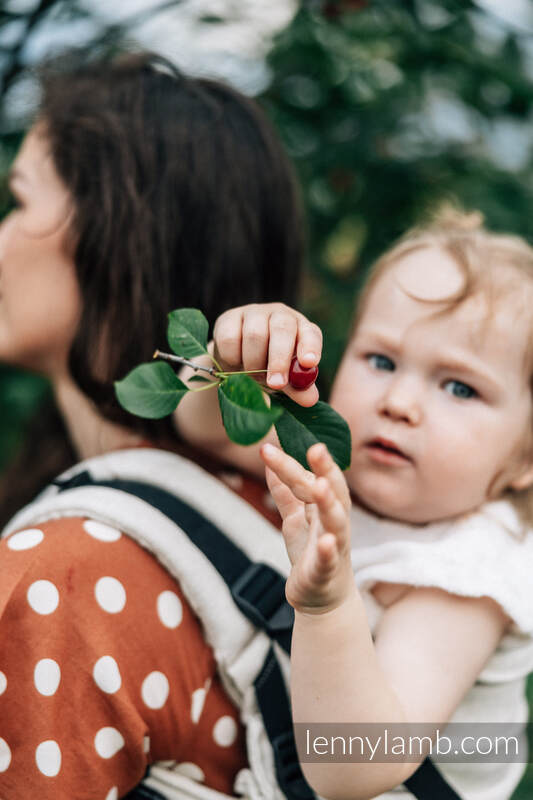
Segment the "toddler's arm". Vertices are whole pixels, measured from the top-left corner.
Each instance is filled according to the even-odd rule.
[[[292,567],[286,588],[287,598],[296,610],[291,651],[291,689],[293,718],[296,723],[379,723],[384,728],[395,723],[431,723],[434,731],[450,717],[500,639],[508,620],[503,611],[491,599],[458,597],[437,589],[406,587],[400,599],[385,610],[373,642],[361,596],[356,588],[350,561],[349,497],[345,481],[324,445],[313,445],[307,456],[312,472],[305,471],[298,463],[277,448],[266,444],[262,449],[269,485],[283,520],[283,532]],[[368,800],[402,783],[418,768],[418,763],[380,763],[369,760],[357,763],[306,763],[302,757],[302,767],[308,781],[319,794],[332,800]],[[336,735],[326,728],[325,735]]]
[[[296,402],[305,407],[313,406],[318,401],[318,391],[315,384],[303,391],[294,390],[288,383],[289,370],[292,358],[296,355],[302,366],[311,367],[318,364],[322,350],[322,337],[320,329],[302,314],[280,303],[253,304],[232,309],[221,315],[215,323],[211,346],[217,360],[225,370],[269,370],[256,375],[259,382],[274,390],[282,390]],[[188,443],[213,454],[220,459],[264,477],[264,469],[259,453],[260,444],[242,448],[229,440],[223,427],[216,390],[188,394],[183,398],[174,415],[175,428]],[[184,381],[194,373],[187,367],[179,373]],[[268,441],[278,442],[273,429],[267,437]],[[212,364],[206,357],[193,359],[198,363]]]

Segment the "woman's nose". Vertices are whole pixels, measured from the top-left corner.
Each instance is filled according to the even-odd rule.
[[[421,394],[421,388],[414,379],[404,378],[398,376],[389,383],[386,391],[380,399],[378,406],[378,411],[380,415],[399,421],[405,422],[411,425],[419,425],[422,419]]]

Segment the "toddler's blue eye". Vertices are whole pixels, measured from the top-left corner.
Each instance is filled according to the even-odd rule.
[[[445,383],[444,388],[447,392],[458,398],[467,399],[478,396],[476,390],[461,381],[455,380],[450,380]]]
[[[372,353],[366,356],[369,364],[376,369],[390,371],[394,371],[395,367],[394,363],[391,359],[384,355]]]

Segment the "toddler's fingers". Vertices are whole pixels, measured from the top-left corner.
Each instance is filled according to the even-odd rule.
[[[320,328],[303,316],[298,316],[298,337],[296,354],[299,362],[302,366],[307,368],[315,366],[319,363],[322,352],[322,332]]]
[[[294,495],[300,500],[307,503],[314,502],[313,497],[312,487],[315,481],[315,476],[311,473],[303,468],[296,460],[289,456],[280,449],[270,444],[264,444],[261,448],[260,452],[264,462],[277,476],[281,482],[288,486]]]
[[[298,390],[291,387],[290,384],[284,387],[285,394],[298,404],[304,407],[311,407],[316,404],[319,398],[319,392],[314,382],[310,387],[305,390]]]
[[[267,384],[274,389],[281,389],[288,383],[289,370],[295,347],[298,328],[296,316],[292,310],[281,308],[272,312],[269,322],[269,328],[270,336],[268,352],[268,373]]]
[[[243,307],[232,309],[225,312],[216,320],[213,333],[216,352],[224,362],[231,366],[236,366],[242,364],[242,347]]]
[[[315,501],[322,526],[325,531],[332,533],[344,544],[344,540],[347,536],[349,525],[348,516],[346,510],[336,495],[327,479],[323,477],[319,477],[316,481],[313,487],[313,492]]]
[[[327,478],[336,496],[340,501],[346,510],[351,507],[351,502],[349,492],[344,475],[333,459],[326,446],[322,443],[317,443],[307,450],[307,460],[314,473],[318,477],[322,477]]]
[[[265,472],[267,484],[279,512],[283,520],[302,509],[302,502],[296,498],[292,492],[278,477],[272,470],[267,467]]]
[[[335,535],[331,533],[325,533],[317,540],[317,555],[318,567],[322,575],[328,574],[334,570],[338,563],[339,559],[338,544]]]
[[[320,536],[312,553],[307,551],[305,561],[305,569],[310,589],[319,590],[330,579],[338,564],[339,560],[339,554],[336,539],[333,534],[325,533]]]
[[[265,369],[267,360],[269,340],[269,314],[264,307],[258,306],[251,306],[243,313],[242,332],[242,359],[243,369],[248,370],[258,370]],[[265,380],[267,372],[253,376],[260,380]]]

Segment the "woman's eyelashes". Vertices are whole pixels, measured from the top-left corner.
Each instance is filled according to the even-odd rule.
[[[479,397],[479,393],[474,388],[462,381],[455,379],[447,379],[442,385],[444,391],[459,399],[469,399]],[[395,363],[392,359],[385,355],[380,353],[369,353],[365,355],[365,359],[373,369],[381,371],[394,371],[396,367]]]

